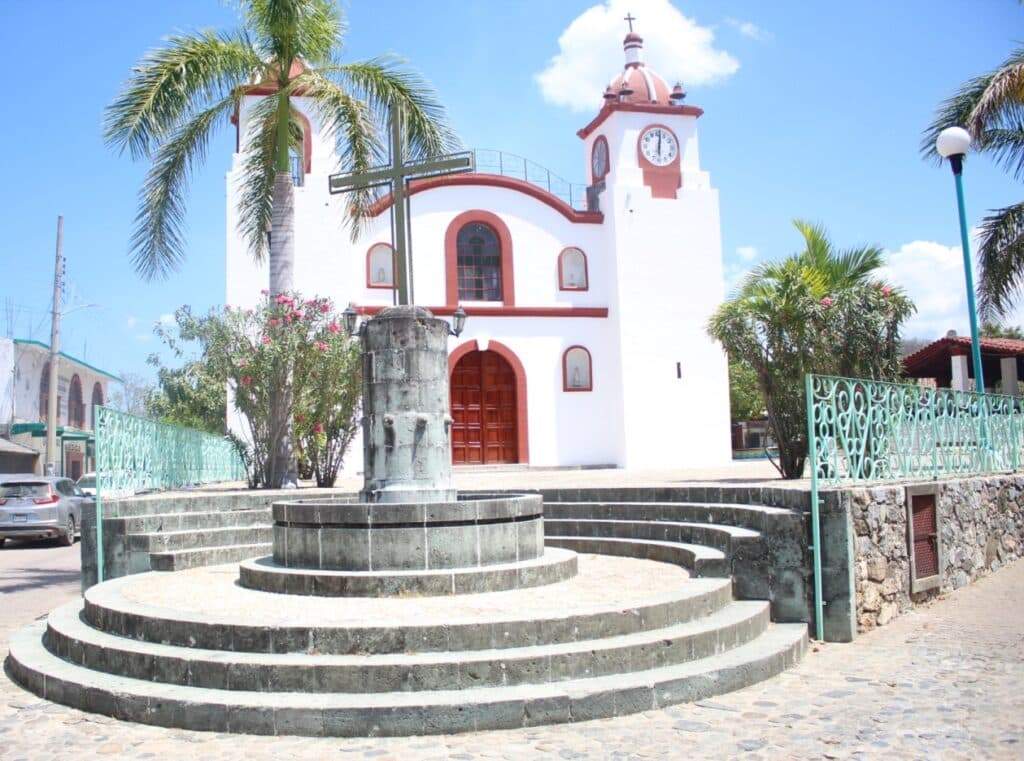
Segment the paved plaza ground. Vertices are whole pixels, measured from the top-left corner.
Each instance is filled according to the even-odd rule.
[[[308,758],[425,759],[647,759],[670,758],[831,759],[862,758],[907,759],[1024,759],[1024,562],[1020,562],[914,611],[848,645],[814,645],[801,665],[767,682],[705,702],[595,722],[520,730],[439,737],[372,739],[271,738],[202,733],[135,725],[50,704],[24,691],[0,674],[0,761],[94,758],[244,760]],[[0,643],[14,630],[77,595],[77,548],[9,546],[0,552]],[[476,488],[485,481],[500,488],[513,488],[527,479],[538,486],[627,485],[701,478],[756,480],[771,478],[767,463],[744,463],[740,469],[698,476],[694,472],[634,475],[611,471],[460,473],[461,488]]]

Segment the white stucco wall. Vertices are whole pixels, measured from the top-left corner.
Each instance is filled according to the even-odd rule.
[[[499,216],[508,228],[512,241],[516,307],[608,307],[609,317],[470,316],[462,339],[452,339],[451,349],[468,340],[498,340],[517,354],[527,373],[530,464],[539,465],[613,464],[637,467],[688,466],[722,463],[730,458],[727,368],[724,355],[705,333],[706,320],[724,295],[717,193],[699,163],[695,118],[681,115],[615,112],[584,143],[582,160],[589,173],[590,144],[601,133],[609,140],[611,167],[602,201],[603,224],[577,224],[534,197],[512,189],[487,186],[440,186],[411,196],[412,258],[416,303],[429,307],[446,304],[445,233],[454,217],[478,208]],[[330,296],[340,308],[350,302],[367,306],[391,304],[391,291],[366,287],[366,253],[374,243],[390,241],[390,211],[370,220],[354,243],[343,225],[343,197],[328,195],[328,177],[335,169],[330,140],[318,134],[313,141],[312,171],[295,191],[296,221],[295,288],[306,296]],[[643,127],[653,123],[668,125],[680,139],[683,187],[677,199],[652,199],[636,163],[636,142]],[[266,264],[255,265],[235,230],[240,155],[228,175],[227,303],[238,307],[255,305],[268,281]],[[562,391],[562,352],[576,344],[585,346],[592,355],[594,384],[591,393]],[[588,257],[589,290],[580,292],[558,290],[558,254],[569,245],[581,248]],[[348,472],[361,468],[361,444],[357,442],[345,465]],[[317,129],[316,118],[300,101],[299,105]],[[240,119],[244,135],[248,117],[244,107]],[[676,378],[676,362],[682,363],[682,379]]]

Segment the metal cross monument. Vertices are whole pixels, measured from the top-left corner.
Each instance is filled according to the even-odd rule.
[[[393,221],[392,228],[393,246],[395,253],[395,279],[397,286],[399,305],[413,304],[414,292],[412,285],[412,266],[409,252],[410,232],[407,183],[413,179],[475,171],[475,162],[473,152],[465,152],[419,160],[408,161],[404,160],[404,144],[401,127],[401,115],[397,109],[392,109],[390,119],[391,145],[389,164],[360,173],[356,172],[331,175],[329,179],[329,193],[334,194],[362,190],[374,187],[389,186],[392,195]]]

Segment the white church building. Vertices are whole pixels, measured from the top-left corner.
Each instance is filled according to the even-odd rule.
[[[414,302],[445,318],[461,304],[469,316],[462,336],[450,338],[453,456],[455,464],[525,463],[534,466],[610,465],[634,468],[694,467],[725,464],[730,458],[727,358],[705,332],[708,318],[724,296],[718,194],[699,162],[697,124],[703,110],[685,103],[681,86],[671,87],[642,61],[642,37],[632,32],[624,38],[625,66],[603,93],[594,92],[596,115],[578,133],[587,186],[570,186],[529,161],[496,152],[477,152],[476,172],[412,181],[409,192]],[[293,102],[307,122],[303,155],[294,159],[296,226],[295,288],[305,296],[325,296],[370,315],[395,299],[389,196],[381,198],[355,244],[343,222],[343,197],[328,194],[328,176],[337,169],[334,138],[319,126],[316,111],[300,97]],[[267,266],[255,264],[237,227],[237,205],[241,187],[242,153],[236,153],[227,180],[226,304],[244,307],[256,305],[268,281]],[[255,86],[245,98],[236,120],[240,137],[248,134],[248,115],[263,93]],[[345,470],[361,470],[361,444],[354,442]],[[569,146],[572,136],[551,136]]]

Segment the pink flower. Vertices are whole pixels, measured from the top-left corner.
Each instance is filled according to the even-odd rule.
[[[243,358],[238,360],[238,365],[240,368],[244,368],[248,366],[249,362],[247,359]]]
[[[328,326],[328,331],[333,334],[338,334],[340,331],[340,326],[335,322],[331,322]]]
[[[281,320],[277,318],[272,318],[268,320],[268,323],[270,327],[277,327],[281,324]]]
[[[250,376],[246,375],[241,378],[242,385],[247,387],[252,385],[254,379]]]
[[[268,335],[264,335],[261,340],[262,344],[264,345],[268,345],[271,343],[271,339]]]
[[[322,423],[316,423],[312,429],[315,434],[322,434],[324,431],[324,427]]]
[[[323,314],[327,314],[330,310],[330,305],[326,300],[321,302],[319,306],[319,311]]]
[[[302,320],[305,316],[305,312],[302,310],[294,310],[291,314],[292,318],[296,320]]]
[[[314,345],[316,349],[322,352],[326,352],[329,348],[328,344],[323,341],[316,341]]]
[[[891,288],[887,286],[882,286],[881,291],[882,295],[886,297],[890,296],[892,292]]]
[[[834,302],[831,297],[825,296],[827,297],[822,298],[820,303],[823,307],[827,308],[831,307]]]
[[[280,305],[288,305],[290,306],[294,304],[294,299],[291,298],[284,294],[280,294],[275,298],[275,302]]]

